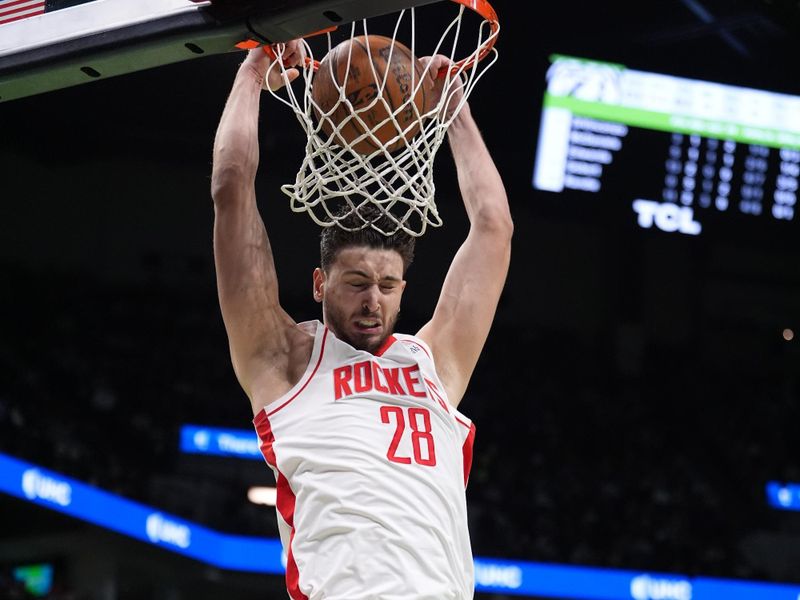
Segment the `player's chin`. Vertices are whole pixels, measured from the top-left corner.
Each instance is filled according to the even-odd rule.
[[[369,352],[373,352],[380,348],[388,337],[389,334],[381,327],[376,331],[370,331],[356,330],[352,337],[356,343],[354,345],[359,349],[365,350]]]

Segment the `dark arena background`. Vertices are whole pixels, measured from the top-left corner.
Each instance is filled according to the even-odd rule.
[[[467,492],[478,598],[573,598],[587,600],[796,600],[800,595],[800,397],[800,225],[795,211],[800,163],[800,6],[791,0],[676,0],[543,3],[493,0],[500,19],[499,61],[477,85],[470,104],[507,187],[515,228],[511,270],[493,329],[461,409],[477,423],[474,464]],[[250,407],[234,376],[217,301],[212,254],[211,149],[217,123],[242,54],[228,53],[124,75],[0,104],[0,599],[175,600],[286,598],[274,509],[247,499],[251,487],[275,485],[271,473],[254,449]],[[303,154],[304,138],[291,112],[265,93],[262,101],[259,203],[275,251],[283,305],[298,322],[320,316],[311,294],[311,271],[318,263],[318,228],[306,216],[292,214],[279,186],[292,180]],[[468,229],[447,148],[436,160],[437,203],[445,224],[421,238],[404,299],[400,331],[415,332],[430,316],[449,261]],[[651,87],[638,107],[614,112],[602,104],[637,75]],[[720,108],[665,121],[656,117],[675,106],[689,114],[700,93],[712,94],[728,90]]]

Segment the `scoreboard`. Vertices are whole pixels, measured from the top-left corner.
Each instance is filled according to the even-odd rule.
[[[718,222],[735,214],[742,218],[785,223],[795,219],[800,169],[800,97],[629,69],[621,65],[555,54],[548,72],[532,186],[547,192],[606,196],[626,204],[639,227],[699,236],[708,220]]]

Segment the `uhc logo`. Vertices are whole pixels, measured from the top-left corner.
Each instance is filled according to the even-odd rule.
[[[482,586],[510,589],[517,589],[522,586],[523,578],[522,570],[518,567],[514,565],[505,565],[486,563],[479,561],[475,561],[475,579],[476,583]]]
[[[692,600],[692,586],[689,581],[681,579],[671,579],[653,578],[647,575],[641,575],[632,579],[630,588],[632,598],[636,600]]]
[[[72,500],[72,488],[68,483],[45,476],[36,468],[27,470],[23,473],[22,480],[22,491],[29,500],[34,500],[38,499],[52,502],[60,506],[65,507],[70,505]]]
[[[153,544],[164,543],[184,549],[188,548],[191,543],[191,531],[188,526],[166,519],[159,513],[153,513],[146,519],[146,528],[147,536]]]

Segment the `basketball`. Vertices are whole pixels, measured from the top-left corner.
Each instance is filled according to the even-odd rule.
[[[336,46],[323,59],[313,81],[312,98],[317,106],[317,117],[332,110],[338,105],[328,119],[323,119],[322,129],[330,137],[335,127],[341,125],[335,142],[340,145],[347,145],[359,154],[368,154],[380,148],[373,138],[368,137],[354,144],[354,140],[370,129],[389,152],[396,152],[420,131],[418,115],[424,113],[427,105],[424,85],[419,85],[424,68],[405,45],[385,36],[370,35],[355,37]],[[346,102],[340,102],[340,90],[343,86],[345,96],[352,106],[352,111]],[[366,128],[357,120],[356,115],[364,121]],[[397,123],[387,120],[393,114]],[[417,91],[412,103],[411,96],[416,87]],[[389,144],[399,134],[399,139]]]

